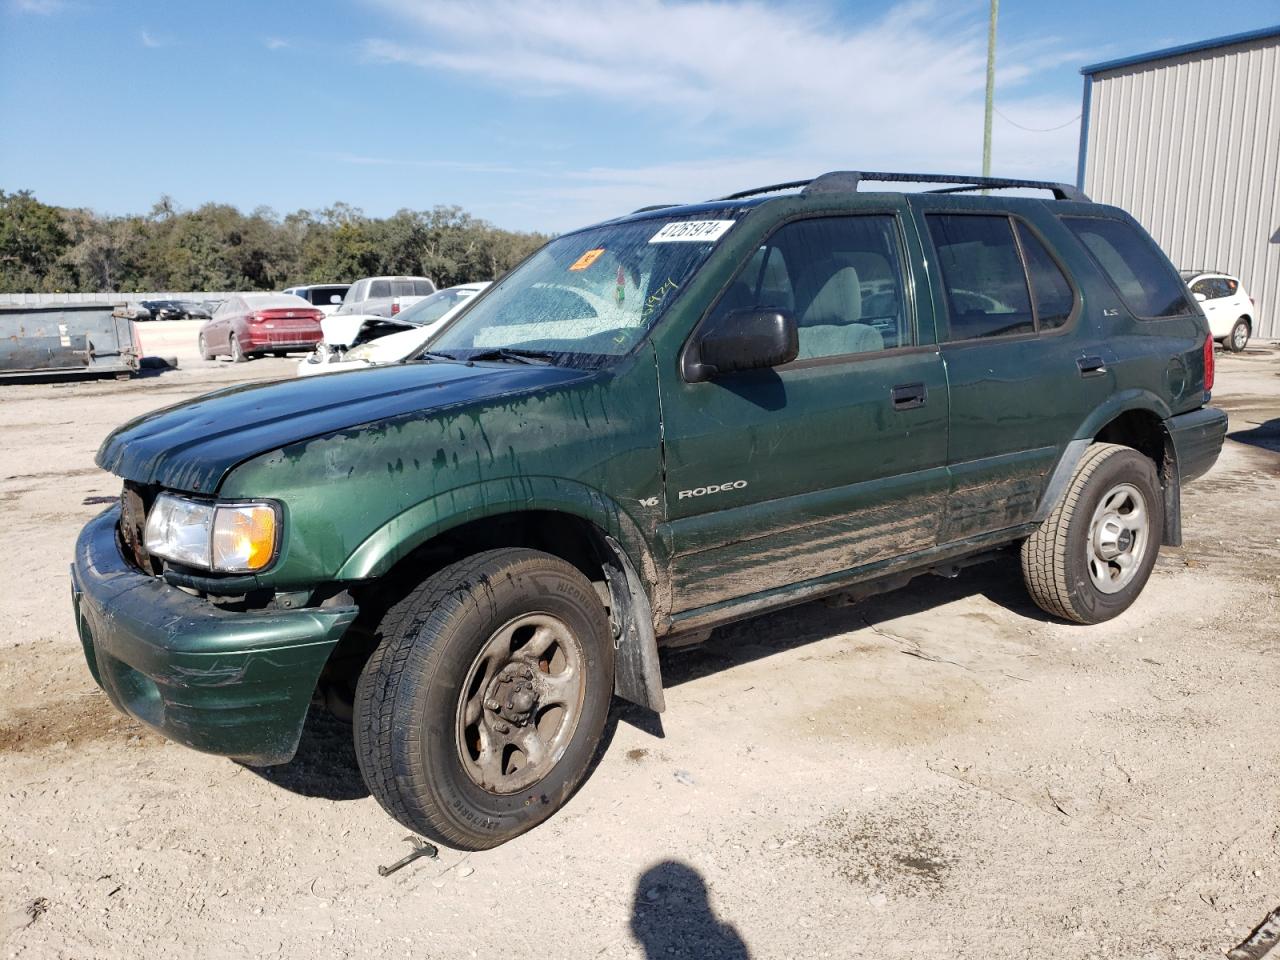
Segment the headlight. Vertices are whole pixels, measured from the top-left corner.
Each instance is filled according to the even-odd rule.
[[[170,494],[161,494],[156,500],[148,517],[145,532],[146,550],[153,555],[186,565],[223,572],[246,573],[264,569],[274,559],[278,542],[278,508],[270,503],[219,503],[192,500]]]

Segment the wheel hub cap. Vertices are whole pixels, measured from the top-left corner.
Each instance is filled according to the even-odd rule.
[[[504,721],[520,726],[528,724],[538,704],[538,696],[534,684],[536,667],[529,662],[513,662],[503,668],[489,685],[485,701],[485,709]]]
[[[1141,566],[1149,544],[1149,516],[1144,494],[1132,484],[1122,483],[1113,487],[1101,498],[1091,520],[1087,561],[1092,582],[1103,593],[1117,593],[1133,580]]]
[[[457,752],[464,770],[474,783],[493,794],[508,794],[525,790],[548,774],[565,752],[577,727],[585,697],[586,659],[582,644],[562,620],[548,614],[534,613],[515,618],[502,626],[483,644],[468,674],[458,701],[456,726]]]

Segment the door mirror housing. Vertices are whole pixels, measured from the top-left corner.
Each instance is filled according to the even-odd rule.
[[[787,310],[757,307],[735,310],[714,319],[703,328],[691,351],[686,352],[683,367],[687,382],[701,382],[734,372],[775,367],[793,361],[798,356],[798,329],[794,318]]]
[[[1198,302],[1204,302],[1208,299],[1205,294],[1198,292],[1194,292],[1193,295],[1194,299]]]

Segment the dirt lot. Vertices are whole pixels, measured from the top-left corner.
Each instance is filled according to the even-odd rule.
[[[1090,629],[1049,622],[1027,601],[1014,566],[997,562],[842,609],[817,603],[720,631],[705,648],[665,658],[668,710],[660,722],[616,705],[608,752],[574,801],[542,829],[493,852],[421,861],[385,880],[375,870],[408,851],[404,830],[384,816],[359,782],[347,726],[316,716],[292,765],[259,772],[169,744],[115,713],[88,677],[73,629],[66,568],[77,529],[119,490],[91,461],[100,439],[122,420],[233,381],[290,374],[290,361],[202,365],[131,382],[0,387],[0,583],[0,942],[8,957],[243,956],[594,957],[1090,957],[1155,958],[1220,957],[1280,903],[1280,787],[1276,753],[1280,686],[1280,350],[1261,348],[1220,361],[1217,402],[1231,412],[1231,438],[1215,471],[1185,492],[1185,548],[1165,550],[1142,600],[1121,619]]]

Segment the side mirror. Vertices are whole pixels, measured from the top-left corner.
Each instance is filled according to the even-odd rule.
[[[1198,302],[1205,302],[1208,298],[1202,293],[1198,292],[1194,292],[1193,295],[1194,299]]]
[[[692,351],[686,354],[684,365],[685,379],[690,382],[701,382],[734,372],[775,367],[795,359],[798,353],[798,332],[796,322],[789,312],[775,308],[748,308],[732,311],[714,320],[703,329]]]
[[[331,304],[341,304],[343,301],[343,296],[336,294],[330,295],[329,302]]]

